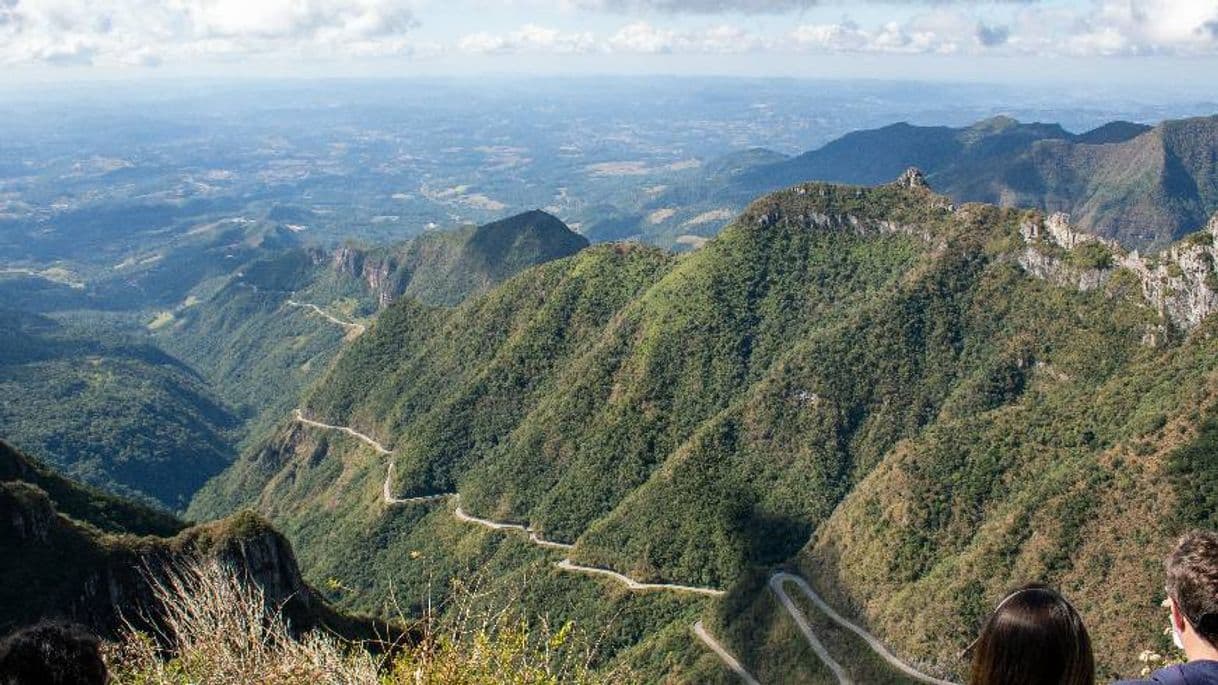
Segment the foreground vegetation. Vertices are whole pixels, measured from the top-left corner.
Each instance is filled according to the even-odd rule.
[[[530,621],[509,607],[498,613],[476,615],[464,608],[451,613],[461,619],[441,624],[427,617],[412,634],[422,635],[416,643],[352,643],[316,630],[299,636],[258,586],[246,581],[235,571],[215,562],[195,562],[180,566],[153,581],[156,600],[163,618],[161,632],[156,636],[128,627],[106,651],[114,683],[138,685],[234,685],[257,682],[268,685],[371,684],[488,685],[506,683],[521,685],[588,685],[635,682],[633,675],[622,671],[598,672],[591,669],[593,644],[574,625],[550,626],[543,620]]]

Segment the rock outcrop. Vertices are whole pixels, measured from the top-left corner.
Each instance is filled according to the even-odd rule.
[[[386,307],[402,294],[402,284],[394,276],[400,265],[398,259],[382,250],[369,251],[348,246],[343,246],[334,250],[329,259],[331,269],[339,274],[362,282],[363,286],[374,296],[380,308]]]
[[[930,187],[923,172],[916,167],[909,167],[897,180],[895,184],[903,188],[916,189],[929,189]]]
[[[1206,228],[1185,238],[1153,256],[1143,257],[1137,251],[1127,252],[1118,243],[1072,229],[1068,215],[1057,213],[1046,218],[1036,217],[1025,221],[1019,229],[1026,246],[1017,258],[1020,266],[1032,276],[1085,291],[1100,288],[1121,268],[1137,276],[1146,300],[1172,326],[1185,331],[1193,329],[1218,308],[1218,215],[1212,217]],[[1071,259],[1086,245],[1096,245],[1088,259]],[[1106,252],[1110,257],[1097,260],[1097,255]]]

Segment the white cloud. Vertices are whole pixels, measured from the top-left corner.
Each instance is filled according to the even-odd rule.
[[[281,53],[328,56],[408,53],[410,46],[405,35],[417,24],[412,9],[401,0],[0,0],[0,65],[33,62],[70,62],[118,65],[132,64],[151,65],[163,60],[196,58],[201,56],[265,53]]]
[[[828,52],[850,52],[967,54],[1064,55],[1089,57],[1115,55],[1218,55],[1218,0],[1095,0],[1081,8],[1031,6],[1017,10],[1006,23],[984,21],[975,9],[941,8],[917,15],[902,23],[892,22],[865,28],[848,20],[837,23],[804,24],[789,33],[789,45],[800,50]]]
[[[866,25],[844,17],[835,21],[810,21],[826,12],[804,13],[810,5],[834,6],[846,12],[856,6],[841,0],[445,0],[444,12],[461,14],[460,26],[472,24],[465,35],[430,35],[425,45],[415,39],[416,7],[439,11],[434,0],[0,0],[0,66],[34,63],[67,64],[141,65],[222,60],[237,62],[250,55],[318,58],[437,54],[454,50],[477,54],[537,53],[728,54],[754,51],[834,53],[1064,55],[1218,55],[1218,0],[1080,0],[1079,4],[955,0],[888,0],[900,21],[876,21],[881,0],[869,0]],[[525,17],[565,7],[564,23],[589,11],[634,12],[620,27],[595,34],[582,29],[552,28],[526,20],[515,30],[479,23],[478,7],[511,7]],[[740,14],[788,13],[790,23],[771,22],[763,33],[757,27],[768,23]]]
[[[728,54],[760,49],[765,46],[764,41],[741,28],[730,24],[722,24],[696,29],[679,30],[655,26],[647,22],[634,22],[625,25],[602,40],[589,32],[566,32],[534,25],[526,25],[515,31],[504,33],[481,32],[465,35],[456,45],[461,52],[481,54],[536,53],[570,54],[591,53],[621,53],[644,54],[686,53]]]
[[[955,27],[944,27],[924,18],[907,23],[889,22],[873,29],[866,30],[851,21],[835,24],[816,24],[799,26],[790,33],[790,43],[798,49],[827,52],[870,52],[908,54],[930,53],[949,54],[960,51],[962,42],[969,39],[976,26],[972,23],[968,29],[962,31]]]
[[[469,53],[503,53],[540,52],[560,54],[574,54],[592,52],[598,48],[594,35],[586,32],[564,32],[554,29],[531,24],[526,24],[517,30],[506,34],[497,34],[482,32],[467,35],[458,41],[458,50]]]
[[[1218,0],[1100,0],[1096,9],[1078,24],[1079,28],[1069,41],[1069,49],[1076,54],[1212,54],[1218,51],[1218,6]]]
[[[819,4],[819,0],[565,0],[568,5],[578,9],[623,13],[656,12],[671,14],[713,14],[730,13],[753,14],[776,14],[806,9]]]
[[[635,22],[622,27],[607,39],[607,47],[610,51],[625,53],[688,53],[731,54],[763,49],[769,46],[767,41],[746,31],[738,26],[723,24],[698,29],[680,30],[657,27],[647,22]]]
[[[649,53],[666,53],[671,52],[676,48],[678,40],[676,32],[672,30],[657,28],[646,22],[636,22],[620,28],[614,35],[609,38],[608,43],[611,49],[618,52]]]
[[[621,13],[710,14],[780,14],[809,9],[820,5],[840,5],[844,6],[864,4],[919,5],[1025,4],[1034,3],[1039,0],[560,0],[561,4],[570,8]]]

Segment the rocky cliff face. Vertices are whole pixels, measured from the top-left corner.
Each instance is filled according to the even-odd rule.
[[[335,272],[346,277],[360,281],[363,285],[375,298],[380,308],[388,307],[401,293],[400,286],[393,277],[399,266],[398,261],[394,256],[378,251],[373,252],[347,246],[336,248],[328,257],[330,268]]]
[[[1074,230],[1066,214],[1058,213],[1046,217],[1031,218],[1020,227],[1026,248],[1016,258],[1022,268],[1035,277],[1086,291],[1103,287],[1118,271],[1125,270],[1137,277],[1146,300],[1172,326],[1185,331],[1193,329],[1218,307],[1218,213],[1213,217],[1205,229],[1189,236],[1156,255],[1143,257],[1137,251],[1127,252],[1116,242]],[[1080,259],[1080,250],[1090,251]]]

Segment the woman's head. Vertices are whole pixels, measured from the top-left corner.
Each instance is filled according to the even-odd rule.
[[[1028,586],[1012,593],[1002,600],[986,622],[978,639],[970,648],[972,659],[970,685],[1093,685],[1095,677],[1093,656],[1089,636],[1078,613],[1059,593],[1043,586]]]

